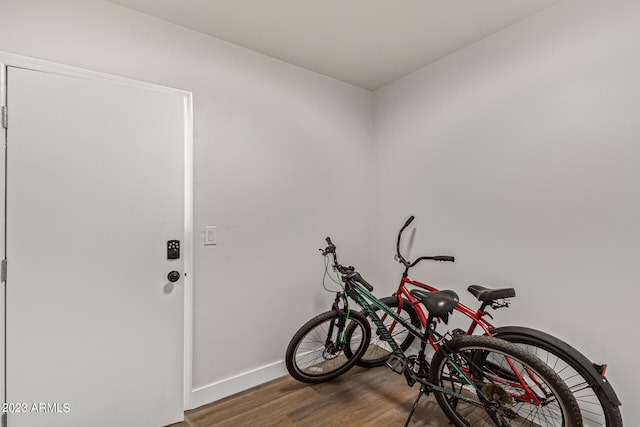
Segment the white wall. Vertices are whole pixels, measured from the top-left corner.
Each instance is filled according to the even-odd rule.
[[[640,228],[637,223],[640,217],[640,121],[638,117],[640,93],[640,2],[630,0],[611,2],[571,0],[499,33],[375,92],[374,228],[379,237],[374,243],[375,280],[380,283],[397,284],[401,271],[392,261],[395,232],[410,214],[417,215],[413,255],[456,254],[455,265],[431,264],[416,268],[412,277],[457,290],[466,304],[476,306],[465,285],[477,283],[498,287],[515,286],[518,296],[511,309],[496,312],[496,324],[525,324],[559,335],[597,361],[609,362],[609,377],[623,401],[623,413],[628,423],[640,419],[636,366],[638,352],[636,306],[640,298]]]
[[[193,406],[206,403],[227,394],[284,373],[281,363],[286,344],[297,328],[311,316],[329,308],[332,297],[321,289],[322,259],[317,250],[330,233],[346,259],[366,270],[370,265],[369,216],[367,212],[370,159],[372,93],[106,2],[81,0],[3,0],[0,6],[0,50],[193,91],[195,121],[195,200],[194,315]],[[204,225],[217,225],[218,246],[203,247]]]
[[[395,232],[409,214],[417,215],[413,254],[446,253],[457,255],[456,265],[436,264],[416,269],[414,276],[457,291],[472,305],[463,288],[469,283],[516,287],[519,294],[512,308],[496,313],[497,324],[526,324],[558,334],[596,360],[610,363],[609,376],[621,396],[626,420],[640,419],[632,375],[623,372],[623,366],[634,366],[634,308],[638,298],[640,241],[638,184],[640,158],[638,109],[640,64],[640,4],[633,1],[571,0],[480,42],[374,93],[373,127],[370,93],[173,25],[104,2],[81,0],[2,0],[0,18],[0,50],[26,55],[188,90],[194,92],[195,128],[195,249],[194,387],[199,388],[193,402],[200,403],[282,372],[279,363],[288,338],[303,321],[326,307],[328,296],[320,289],[321,260],[315,250],[331,233],[345,259],[362,269],[381,292],[392,290],[401,270],[392,262]],[[200,231],[207,225],[218,225],[219,246],[203,248]],[[372,225],[366,211],[372,201],[375,214]],[[236,381],[224,380],[257,369]],[[371,169],[371,139],[375,142]]]

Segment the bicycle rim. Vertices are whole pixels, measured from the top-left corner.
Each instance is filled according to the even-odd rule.
[[[300,381],[314,383],[327,381],[345,372],[352,367],[366,349],[371,334],[366,319],[357,313],[352,313],[348,323],[353,329],[349,343],[350,351],[345,352],[343,331],[338,326],[339,314],[336,310],[318,315],[302,327],[292,339],[286,352],[285,361],[289,372],[292,376]]]

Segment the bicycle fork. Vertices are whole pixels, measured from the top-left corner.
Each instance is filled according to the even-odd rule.
[[[338,292],[332,305],[332,309],[340,313],[337,326],[334,318],[332,319],[329,325],[327,336],[325,343],[325,349],[331,351],[332,353],[340,350],[343,344],[346,321],[349,315],[349,311],[346,305],[344,310],[340,308],[339,304],[342,297],[341,293]],[[334,344],[333,340],[333,331],[336,326],[338,329],[338,333]]]

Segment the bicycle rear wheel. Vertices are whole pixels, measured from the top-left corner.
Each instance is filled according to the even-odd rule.
[[[583,357],[577,350],[558,339],[542,332],[522,327],[503,327],[492,331],[492,335],[515,344],[526,352],[539,358],[553,369],[567,385],[578,402],[585,427],[623,427],[623,422],[619,407],[611,402],[603,388],[598,385],[589,371],[591,363],[587,360],[581,364],[578,360]]]
[[[577,403],[570,390],[554,371],[539,359],[530,355],[508,342],[495,338],[483,336],[461,336],[448,341],[434,356],[431,363],[430,382],[443,390],[433,390],[436,400],[451,422],[460,427],[481,426],[506,426],[513,425],[551,427],[582,427],[580,411]],[[472,384],[465,380],[465,375]]]
[[[285,361],[287,369],[292,377],[302,382],[311,383],[318,383],[330,380],[344,373],[354,365],[366,350],[370,339],[371,332],[367,319],[358,312],[351,312],[348,318],[340,311],[333,310],[316,316],[301,327],[291,340],[285,354]],[[352,330],[351,339],[346,340],[345,330],[347,326]],[[341,321],[346,320],[346,324],[340,325]],[[346,352],[347,341],[350,347]]]

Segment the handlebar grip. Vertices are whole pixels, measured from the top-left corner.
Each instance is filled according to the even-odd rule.
[[[415,218],[412,214],[407,220],[404,225],[403,228],[407,227]]]
[[[369,291],[373,291],[374,287],[364,280],[360,274],[361,273],[355,272],[353,276],[353,279],[358,282],[362,285]]]
[[[451,262],[455,262],[455,257],[451,256],[435,256],[434,255],[433,260],[438,261]]]
[[[326,237],[326,241],[328,245],[333,245],[332,241],[331,241],[330,237]]]

